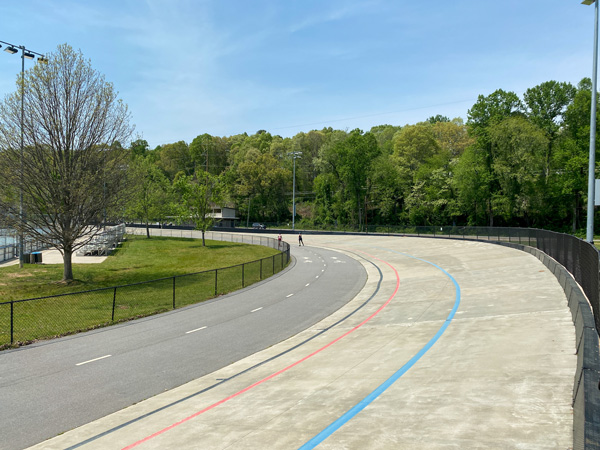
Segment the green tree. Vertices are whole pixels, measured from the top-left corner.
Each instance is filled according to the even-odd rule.
[[[370,132],[374,135],[376,139],[381,152],[390,155],[393,151],[393,140],[395,135],[401,130],[401,126],[383,125],[379,125],[371,128]]]
[[[559,132],[559,137],[555,153],[553,154],[554,168],[550,175],[552,179],[550,183],[560,187],[560,199],[559,206],[569,205],[567,214],[571,219],[571,227],[574,233],[581,222],[587,196],[587,180],[589,149],[591,94],[592,84],[590,78],[583,78],[578,85],[576,93],[571,104],[569,104],[565,112],[563,126]],[[597,127],[600,122],[599,115],[596,119]],[[600,112],[600,108],[596,110]]]
[[[466,126],[460,118],[456,118],[451,121],[441,121],[435,122],[431,128],[433,136],[442,151],[448,154],[449,158],[457,158],[461,156],[465,149],[474,143],[474,139],[470,137]]]
[[[176,192],[180,195],[179,212],[180,221],[187,220],[191,220],[195,225],[195,229],[202,231],[202,245],[205,246],[205,232],[209,230],[214,224],[213,206],[218,205],[223,201],[223,193],[221,181],[218,176],[215,176],[198,168],[193,176],[185,175],[180,173],[174,181],[173,186]]]
[[[540,188],[544,178],[545,154],[548,143],[548,139],[543,131],[524,117],[515,116],[507,118],[491,126],[489,131],[494,157],[492,169],[501,188],[493,194],[492,202],[495,214],[502,216],[509,223],[514,218],[535,219],[540,220],[543,216],[545,199],[543,196],[544,192]]]
[[[339,135],[321,150],[320,165],[332,173],[338,179],[337,205],[344,205],[338,214],[338,219],[342,210],[350,222],[362,227],[363,222],[365,199],[368,194],[368,179],[372,163],[380,152],[374,135],[370,133],[364,133],[360,130],[356,129],[346,135]]]
[[[230,148],[230,144],[227,138],[214,137],[206,133],[196,137],[189,145],[190,156],[192,164],[195,168],[200,167],[214,175],[219,175],[225,170],[228,164],[228,155]]]
[[[569,83],[561,83],[554,81],[548,81],[526,91],[524,95],[525,103],[528,109],[528,116],[532,122],[545,132],[548,142],[547,148],[545,152],[544,163],[544,173],[546,180],[550,175],[553,148],[563,126],[564,116],[569,105],[573,102],[577,89]]]
[[[137,156],[130,165],[128,173],[132,180],[131,184],[132,188],[127,207],[127,215],[134,219],[140,219],[146,226],[147,238],[150,238],[149,223],[153,221],[158,221],[163,222],[171,211],[170,183],[162,171],[148,158]]]
[[[147,141],[140,138],[141,139],[137,139],[130,144],[130,149],[132,156],[132,157],[139,156],[143,156],[143,157],[147,156],[149,149],[149,145]]]
[[[251,149],[246,154],[246,159],[235,168],[232,174],[235,180],[234,190],[238,200],[238,204],[245,203],[249,211],[251,205],[254,210],[253,217],[262,221],[274,220],[278,222],[284,217],[289,217],[289,207],[291,198],[286,197],[287,188],[291,188],[291,173],[282,167],[277,159],[269,153],[262,153],[257,149]]]
[[[421,123],[414,125],[408,125],[402,128],[402,130],[394,136],[394,152],[392,156],[392,160],[397,167],[399,177],[398,180],[403,199],[407,199],[413,190],[413,186],[416,182],[419,169],[428,161],[441,151],[440,145],[435,138],[433,133],[431,124],[427,123]],[[409,206],[404,202],[403,209]],[[411,204],[416,205],[416,201]]]
[[[447,116],[443,116],[439,114],[435,115],[437,116],[432,116],[427,119],[427,122],[432,123],[430,124],[443,123],[450,122],[450,120]]]
[[[158,166],[163,170],[170,180],[174,180],[176,175],[180,172],[189,176],[193,175],[195,169],[195,165],[188,146],[184,141],[177,141],[179,142],[163,145],[159,151],[159,159],[157,162]]]
[[[460,158],[459,158],[453,171],[452,183],[460,213],[465,219],[467,224],[471,226],[484,225],[488,222],[493,175],[490,168],[487,163],[486,155],[474,145],[467,148]]]
[[[479,96],[477,101],[468,112],[468,118],[467,125],[470,135],[476,140],[474,146],[474,151],[481,153],[482,158],[476,158],[484,162],[486,166],[484,172],[490,176],[488,183],[489,195],[487,199],[487,206],[488,226],[494,226],[494,213],[495,209],[492,204],[492,197],[497,193],[500,188],[498,180],[494,177],[492,167],[494,162],[490,134],[490,127],[508,117],[523,115],[525,110],[524,105],[516,94],[512,92],[508,92],[498,89],[488,96]]]
[[[390,155],[384,153],[375,159],[372,164],[370,179],[371,185],[370,202],[376,213],[375,221],[381,224],[398,224],[398,216],[402,206],[403,194],[400,179],[401,177],[399,168]]]
[[[339,180],[331,173],[322,173],[317,176],[314,181],[315,201],[316,216],[315,223],[318,224],[332,225],[336,223],[336,220],[339,215],[339,208],[336,207],[336,192],[338,192]]]
[[[490,125],[503,119],[510,116],[523,114],[525,109],[523,104],[517,95],[511,91],[507,92],[499,89],[487,96],[480,95],[477,101],[467,113],[468,119],[467,124],[471,135],[477,139],[480,146],[487,146],[489,143],[488,131]]]

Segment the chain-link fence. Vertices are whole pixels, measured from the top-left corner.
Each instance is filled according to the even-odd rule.
[[[19,252],[18,238],[15,235],[14,239],[5,240],[5,242],[9,241],[9,243],[0,246],[0,262],[18,258]],[[28,255],[32,253],[46,249],[49,247],[47,243],[31,238],[24,238],[23,245],[24,254]],[[27,255],[25,262],[28,263],[29,259]]]
[[[0,303],[0,348],[11,345],[78,332],[112,324],[116,322],[149,315],[196,303],[240,289],[273,275],[284,269],[290,260],[290,251],[289,244],[271,238],[212,233],[210,239],[249,243],[279,249],[279,253],[269,257],[233,266],[127,285],[53,296]],[[193,233],[189,237],[199,237]]]

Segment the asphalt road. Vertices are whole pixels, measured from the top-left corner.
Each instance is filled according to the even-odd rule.
[[[277,343],[311,326],[340,308],[355,296],[366,282],[366,271],[359,262],[343,254],[320,248],[294,246],[292,267],[272,278],[238,292],[200,304],[128,323],[6,351],[0,353],[0,449],[19,449],[32,445],[210,373]]]

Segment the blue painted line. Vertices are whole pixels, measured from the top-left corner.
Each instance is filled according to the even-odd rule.
[[[361,411],[378,397],[409,370],[437,341],[445,331],[454,317],[460,304],[461,294],[460,287],[457,281],[446,270],[431,262],[405,253],[384,249],[396,253],[427,263],[443,272],[454,284],[456,293],[454,306],[445,321],[437,332],[417,354],[416,354],[395,373],[362,400],[315,436],[299,448],[299,450],[306,450],[314,448],[330,436],[354,417]]]

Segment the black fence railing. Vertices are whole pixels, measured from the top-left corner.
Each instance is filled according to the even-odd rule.
[[[529,228],[477,227],[459,227],[453,226],[439,227],[420,227],[398,227],[390,228],[387,234],[399,234],[406,235],[440,237],[456,239],[470,239],[521,244],[537,248],[557,261],[567,269],[581,286],[590,303],[594,316],[596,330],[600,335],[600,300],[599,295],[600,273],[600,255],[595,246],[574,236],[545,230]]]
[[[286,267],[290,260],[290,251],[289,244],[262,236],[242,236],[234,234],[223,234],[211,233],[211,239],[261,245],[280,250],[276,255],[233,266],[125,285],[66,294],[5,302],[0,302],[0,348],[22,343],[88,330],[118,322],[162,312],[196,303],[243,288],[278,273]],[[198,233],[187,230],[170,230],[185,233],[190,237],[198,237]],[[142,230],[128,229],[128,232],[139,234]]]

